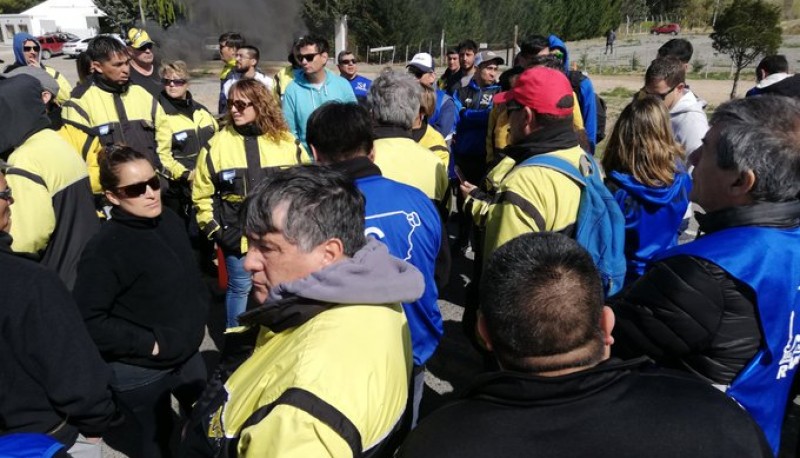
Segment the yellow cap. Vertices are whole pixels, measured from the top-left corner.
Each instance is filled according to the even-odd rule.
[[[153,42],[150,38],[147,32],[143,29],[135,28],[131,28],[128,32],[128,44],[132,47],[137,49],[142,47],[148,44],[153,44]]]

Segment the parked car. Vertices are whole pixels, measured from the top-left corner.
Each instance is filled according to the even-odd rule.
[[[41,46],[41,59],[45,60],[55,55],[63,54],[63,46],[70,41],[80,40],[79,36],[69,33],[51,33],[36,37]]]
[[[663,24],[655,26],[651,28],[650,33],[654,35],[665,34],[678,35],[680,32],[680,25],[677,23],[666,23],[668,24]]]
[[[63,53],[69,57],[76,58],[81,52],[85,52],[87,50],[89,43],[94,37],[89,37],[91,38],[80,39],[66,43],[63,47]],[[113,37],[119,40],[124,43],[120,35],[116,34],[100,34],[103,35],[108,35]]]

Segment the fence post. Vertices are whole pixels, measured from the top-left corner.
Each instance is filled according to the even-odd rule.
[[[409,46],[407,45],[406,44],[405,60],[405,62],[408,62],[408,52]]]
[[[366,47],[366,53],[365,64],[368,65],[369,63],[369,59],[370,49],[368,45]]]

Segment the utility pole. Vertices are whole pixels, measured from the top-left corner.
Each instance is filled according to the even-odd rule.
[[[143,5],[143,0],[138,0],[141,21],[143,27],[146,26],[146,20]]]
[[[720,2],[720,0],[716,0],[713,17],[712,20],[712,27],[714,27],[718,13]]]

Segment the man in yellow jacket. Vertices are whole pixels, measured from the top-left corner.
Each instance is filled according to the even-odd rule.
[[[266,178],[245,200],[244,228],[249,244],[244,266],[253,277],[252,299],[260,305],[242,315],[242,323],[259,331],[254,350],[225,383],[226,402],[213,413],[205,435],[222,442],[221,446],[241,457],[351,457],[369,453],[386,453],[403,424],[412,364],[409,331],[400,303],[421,297],[424,286],[423,276],[412,265],[390,256],[385,244],[364,236],[364,199],[353,182],[340,172],[320,166],[302,166],[279,171]]]

